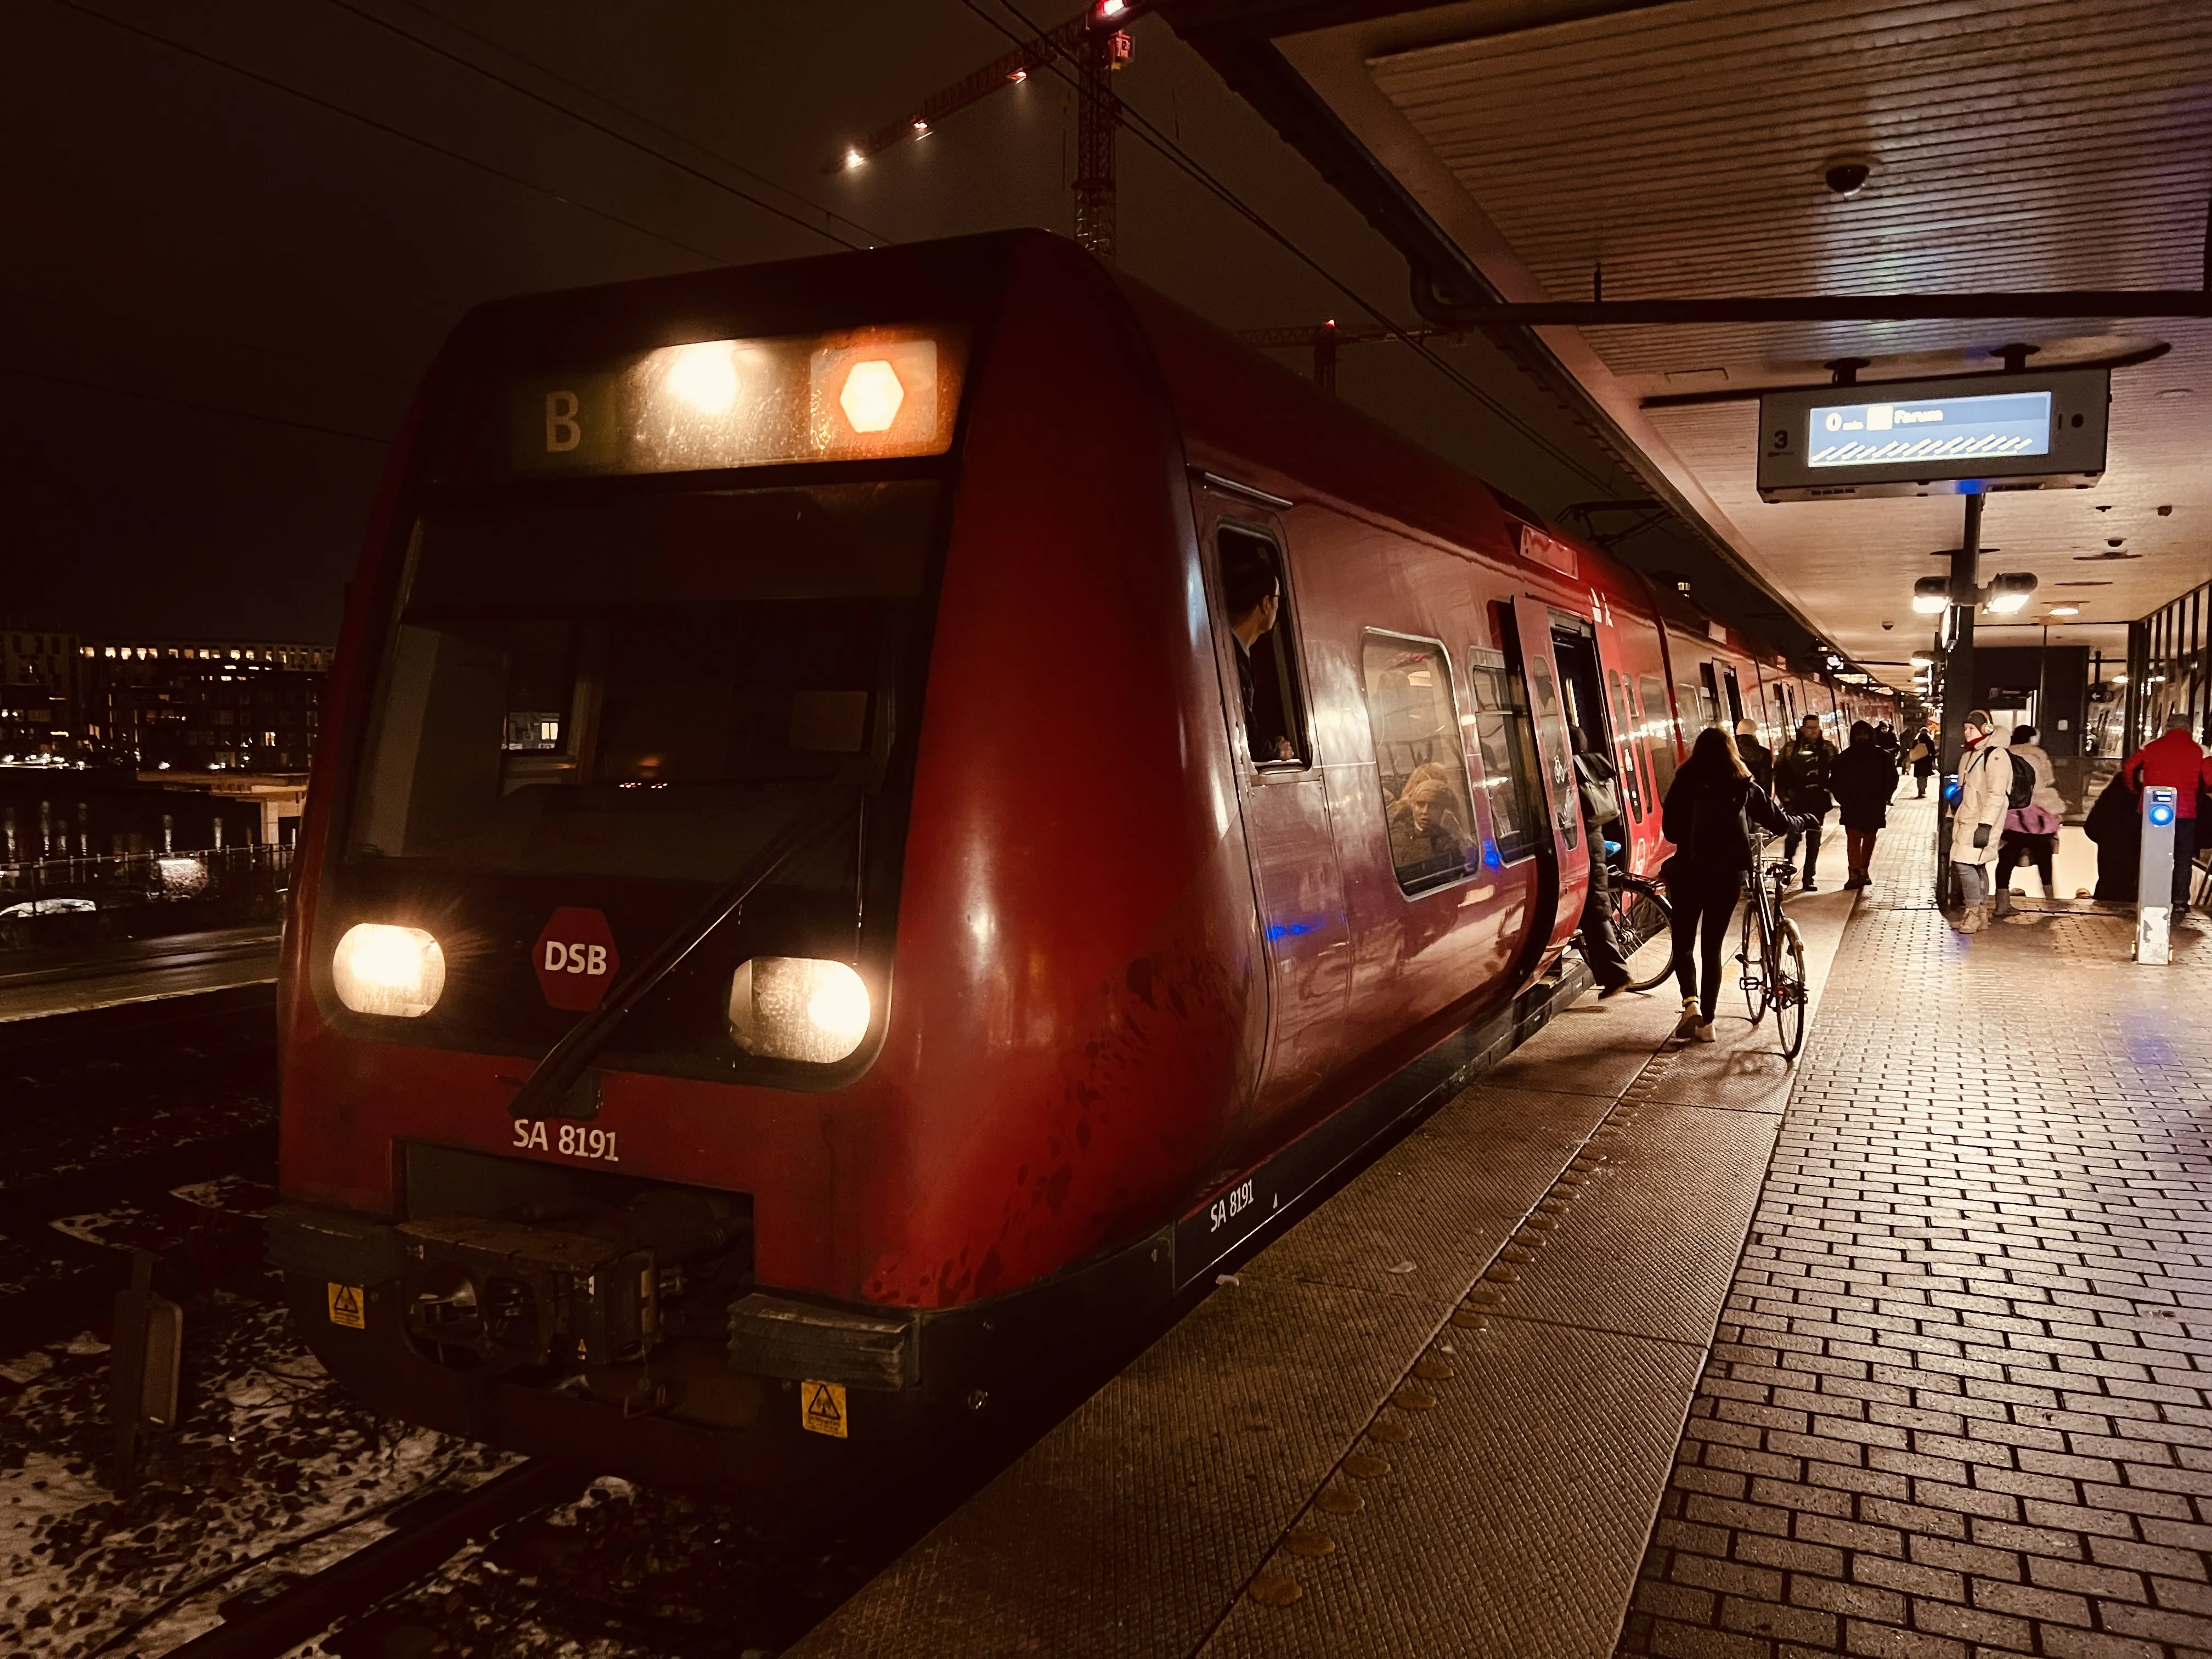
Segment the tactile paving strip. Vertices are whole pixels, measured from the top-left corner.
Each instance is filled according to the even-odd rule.
[[[1202,1651],[1209,1656],[1292,1656],[1595,1654],[1607,1652],[1620,1619],[1620,1561],[1638,1559],[1649,1520],[1648,1506],[1612,1500],[1626,1490],[1656,1492],[1666,1481],[1679,1430],[1680,1403],[1694,1387],[1704,1355],[1690,1347],[1504,1318],[1477,1332],[1448,1329],[1431,1353],[1457,1373],[1424,1386],[1438,1403],[1425,1411],[1389,1407],[1375,1427],[1407,1438],[1366,1442],[1361,1452],[1384,1466],[1364,1479],[1341,1474]],[[1297,1599],[1270,1606],[1264,1586],[1276,1581],[1297,1587]],[[1358,1513],[1329,1514],[1328,1497],[1360,1498]],[[1324,1555],[1310,1554],[1318,1539],[1332,1547]]]

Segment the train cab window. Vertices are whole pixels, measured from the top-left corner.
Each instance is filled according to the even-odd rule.
[[[833,781],[882,764],[896,738],[899,687],[916,684],[925,649],[920,602],[938,502],[937,485],[906,482],[459,506],[432,512],[422,522],[380,679],[374,736],[351,834],[354,854],[539,874],[589,873],[720,882]]]
[[[1659,675],[1644,674],[1639,682],[1644,709],[1644,731],[1647,736],[1650,757],[1655,776],[1655,795],[1661,805],[1672,787],[1677,768],[1673,724],[1669,715],[1665,682]]]
[[[1370,630],[1363,638],[1362,663],[1379,787],[1394,869],[1401,890],[1410,895],[1458,880],[1480,864],[1462,732],[1453,691],[1450,662],[1443,647],[1433,641]]]
[[[1217,534],[1217,550],[1224,616],[1232,637],[1250,759],[1259,769],[1303,769],[1310,763],[1291,612],[1280,552],[1273,538],[1246,526],[1222,524]]]
[[[1498,860],[1510,865],[1533,854],[1545,821],[1534,736],[1525,697],[1502,652],[1477,647],[1469,653],[1470,716],[1483,770],[1481,787]]]

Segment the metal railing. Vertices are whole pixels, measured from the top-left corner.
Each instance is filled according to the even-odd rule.
[[[178,852],[52,857],[0,864],[0,911],[24,903],[56,899],[82,899],[104,908],[119,903],[146,903],[211,898],[238,890],[272,890],[285,885],[294,851],[290,846],[258,844]]]

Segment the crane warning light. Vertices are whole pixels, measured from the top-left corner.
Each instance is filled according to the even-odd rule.
[[[872,434],[890,430],[906,394],[891,364],[881,359],[868,359],[853,365],[837,401],[855,433]]]
[[[844,163],[848,168],[858,167],[867,159],[858,148],[848,148],[845,154]]]
[[[1018,68],[1011,73],[1008,78],[1011,82],[1018,84],[1025,82],[1028,76],[1028,70]]]
[[[1103,20],[1110,20],[1119,16],[1127,9],[1126,0],[1100,0],[1097,15]]]

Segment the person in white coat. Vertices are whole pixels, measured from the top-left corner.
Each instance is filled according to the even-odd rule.
[[[1967,747],[1960,774],[1960,793],[1954,819],[1950,858],[1962,908],[1960,924],[1963,931],[1978,931],[1990,921],[1993,887],[1999,916],[2007,909],[2001,881],[1994,880],[2014,780],[2007,744],[1985,710],[1975,710],[1968,715],[1964,730]]]

